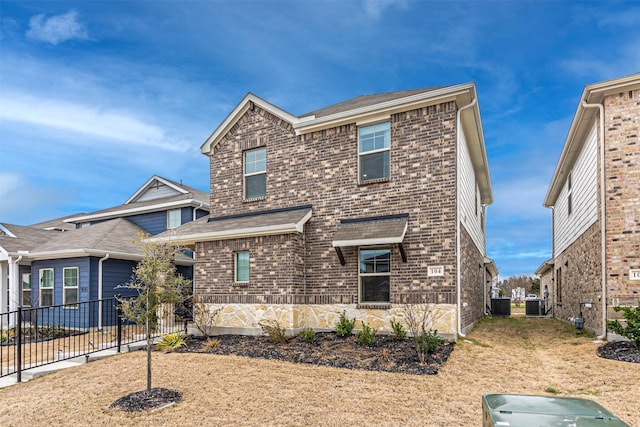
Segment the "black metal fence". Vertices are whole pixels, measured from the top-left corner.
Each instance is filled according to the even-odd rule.
[[[117,298],[109,298],[71,304],[32,308],[21,308],[16,311],[0,314],[0,377],[16,374],[18,383],[22,381],[22,371],[49,364],[113,348],[120,352],[121,346],[146,339],[145,327],[131,322],[124,321]],[[184,328],[169,307],[164,316],[158,316],[158,324],[153,333],[153,337]]]

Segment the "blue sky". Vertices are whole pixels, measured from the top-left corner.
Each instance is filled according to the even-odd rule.
[[[198,148],[247,92],[252,92],[297,116],[359,95],[476,81],[495,200],[487,215],[487,249],[503,276],[532,273],[550,254],[550,212],[541,205],[584,85],[640,71],[640,4],[636,2],[484,1],[467,2],[370,0],[358,1],[64,1],[0,1],[0,222],[26,225],[74,213],[90,211],[121,204],[154,173],[208,191],[209,164]]]

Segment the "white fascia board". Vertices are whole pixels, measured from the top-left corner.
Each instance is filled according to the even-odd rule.
[[[137,261],[143,259],[142,255],[123,252],[99,250],[83,248],[76,248],[72,249],[68,249],[52,251],[31,252],[28,256],[31,259],[50,259],[69,258],[86,257],[90,256],[97,257],[103,257],[107,254],[109,254],[111,258],[131,260]]]
[[[134,200],[141,194],[149,188],[154,181],[159,181],[164,184],[170,187],[183,194],[187,194],[188,191],[161,177],[156,175],[154,175],[133,194],[124,204],[129,204]]]
[[[252,103],[264,110],[269,112],[277,117],[294,125],[301,121],[299,118],[260,98],[252,93],[248,93],[242,100],[200,147],[201,153],[205,155],[211,155],[214,147],[219,143],[221,138],[227,133],[250,107]]]
[[[454,99],[458,96],[468,92],[474,88],[474,83],[467,83],[458,85],[451,86],[384,102],[364,107],[353,109],[307,121],[300,121],[292,126],[298,135],[328,128],[337,126],[342,124],[364,122],[369,121],[371,116],[379,116],[383,114],[391,114],[409,108],[417,108],[420,106],[443,101],[447,99]]]
[[[121,217],[125,215],[138,214],[162,210],[168,208],[187,206],[198,206],[202,205],[208,207],[210,206],[194,199],[188,199],[184,200],[180,200],[152,205],[120,210],[104,213],[92,214],[76,217],[65,219],[64,222],[69,223],[85,222],[97,219],[108,219]]]
[[[179,236],[152,237],[147,240],[151,242],[173,242],[185,244],[193,244],[198,242],[244,238],[272,235],[287,234],[298,232],[300,228],[297,224],[283,224],[270,226],[228,230],[217,232],[210,232],[196,233]]]
[[[614,93],[626,90],[632,90],[640,88],[640,73],[629,76],[585,86],[581,96],[578,102],[578,107],[573,119],[561,154],[553,174],[544,202],[543,207],[549,207],[554,206],[557,198],[561,191],[565,180],[585,142],[585,138],[582,137],[585,132],[585,128],[590,128],[596,115],[595,111],[589,111],[582,106],[583,101],[589,103],[601,103],[605,95],[612,92]]]
[[[476,176],[480,178],[478,182],[481,195],[481,203],[485,205],[492,205],[493,199],[491,181],[485,142],[479,107],[479,101],[474,87],[471,89],[472,97],[476,99],[476,104],[469,109],[473,112],[473,123],[469,124],[475,129],[475,133],[472,138],[466,138],[469,151]],[[461,121],[468,121],[468,120],[464,110],[461,115]],[[460,108],[465,106],[458,106]]]
[[[17,238],[14,234],[9,231],[3,224],[0,224],[0,231],[4,232],[7,236],[13,238]]]

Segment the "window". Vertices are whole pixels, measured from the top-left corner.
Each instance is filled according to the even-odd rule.
[[[359,269],[360,283],[360,302],[364,303],[377,302],[382,302],[386,303],[390,302],[390,256],[391,252],[390,248],[376,248],[374,249],[360,249],[359,254],[360,265]]]
[[[244,152],[244,195],[245,199],[248,199],[266,196],[266,148],[261,148]]]
[[[389,177],[390,153],[390,124],[388,122],[359,128],[359,182]]]
[[[31,273],[22,273],[22,306],[27,307],[31,307]]]
[[[571,215],[572,211],[572,173],[570,172],[568,176],[568,190],[567,203],[568,215]]]
[[[167,211],[167,229],[171,229],[179,227],[181,224],[181,209],[175,209]]]
[[[78,301],[78,267],[73,267],[69,268],[63,268],[63,304],[76,304]],[[76,308],[77,304],[73,306],[66,308]]]
[[[235,253],[235,282],[244,283],[249,282],[249,251],[240,251]]]
[[[47,268],[45,269],[40,269],[39,273],[40,287],[40,306],[49,306],[53,305],[54,301],[54,297],[53,293],[54,289],[54,270],[51,268]]]

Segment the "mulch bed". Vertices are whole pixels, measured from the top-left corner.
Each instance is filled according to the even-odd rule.
[[[109,407],[122,409],[129,412],[136,412],[162,408],[178,402],[182,399],[182,395],[180,392],[163,388],[153,388],[149,391],[145,390],[129,394],[113,402]]]
[[[316,333],[316,340],[313,344],[305,342],[298,336],[289,337],[285,343],[273,343],[265,336],[222,335],[211,338],[220,342],[216,348],[204,348],[205,339],[192,337],[188,340],[187,347],[175,351],[184,352],[193,352],[243,356],[350,369],[358,369],[420,375],[429,374],[437,374],[438,368],[446,362],[454,347],[454,343],[444,343],[433,354],[429,354],[426,363],[422,365],[418,363],[415,349],[411,340],[395,341],[388,335],[377,335],[373,345],[369,347],[360,345],[356,336],[340,337],[334,332]]]
[[[640,363],[640,351],[629,341],[619,341],[615,342],[609,342],[599,347],[597,351],[599,356],[603,358],[634,363]]]

